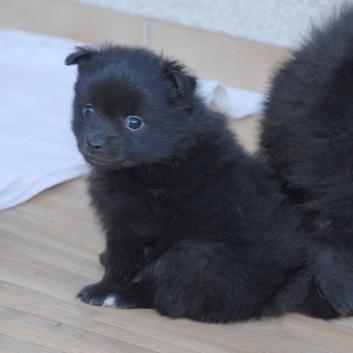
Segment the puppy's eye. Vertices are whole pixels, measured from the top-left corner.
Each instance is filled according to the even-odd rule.
[[[87,104],[83,109],[83,115],[86,116],[87,116],[94,112],[94,108],[93,108],[92,104]]]
[[[144,126],[144,123],[142,119],[136,116],[129,116],[126,121],[126,125],[129,130],[131,130],[136,131],[140,129]]]

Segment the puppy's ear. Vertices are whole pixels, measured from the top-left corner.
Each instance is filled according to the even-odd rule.
[[[93,54],[93,50],[91,48],[87,47],[78,47],[80,46],[76,47],[76,51],[68,56],[65,61],[65,64],[68,65],[79,64],[83,61],[89,59],[92,54]]]
[[[176,95],[172,95],[176,98],[178,96],[184,97],[188,97],[192,96],[195,90],[197,81],[195,77],[187,73],[183,65],[180,64],[176,61],[166,61],[164,65],[164,71],[166,78],[172,81],[174,85]]]

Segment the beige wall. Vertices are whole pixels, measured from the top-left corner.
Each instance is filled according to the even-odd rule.
[[[200,77],[206,79],[216,79],[228,85],[261,91],[265,90],[272,68],[289,55],[288,50],[273,46],[254,42],[229,36],[191,28],[156,20],[149,20],[120,13],[61,0],[0,0],[0,28],[13,28],[66,37],[79,40],[94,45],[106,42],[122,44],[147,46],[158,52],[163,51],[164,55],[172,56],[183,61]]]
[[[319,22],[321,18],[332,12],[333,8],[344,2],[353,3],[353,0],[68,0],[74,2],[86,4],[152,19],[162,20],[168,22],[205,30],[216,33],[221,33],[262,43],[291,48],[295,47],[302,35],[309,30],[311,21]]]

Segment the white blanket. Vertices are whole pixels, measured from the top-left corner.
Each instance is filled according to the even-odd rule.
[[[88,167],[76,148],[75,140],[70,128],[71,106],[76,67],[63,65],[65,57],[74,50],[74,46],[81,44],[71,40],[31,33],[12,30],[0,30],[0,210],[12,207],[27,200],[46,188],[87,173]],[[199,90],[209,105],[233,118],[240,118],[258,112],[261,106],[262,95],[258,93],[224,86],[215,81],[202,81]]]

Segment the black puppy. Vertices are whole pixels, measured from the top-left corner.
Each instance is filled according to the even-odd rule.
[[[353,314],[353,134],[353,8],[345,6],[338,15],[334,17],[322,28],[314,29],[310,38],[299,50],[295,51],[292,59],[283,66],[275,76],[266,107],[262,126],[261,143],[274,177],[280,181],[282,188],[287,194],[293,204],[298,206],[302,213],[302,222],[311,234],[313,267],[316,285],[322,296],[326,298],[339,314],[345,316]]]
[[[226,125],[226,118],[209,110],[195,92],[197,81],[177,62],[167,60],[144,49],[115,46],[96,49],[80,47],[66,59],[66,65],[78,64],[78,77],[75,87],[74,112],[72,126],[77,139],[78,148],[92,168],[88,181],[91,198],[106,234],[106,249],[101,258],[106,273],[100,282],[84,288],[77,296],[85,302],[96,305],[107,305],[121,308],[154,307],[162,314],[175,318],[182,317],[211,322],[229,322],[267,315],[279,315],[288,310],[294,310],[312,314],[307,302],[310,275],[305,267],[306,247],[302,234],[297,230],[297,218],[281,204],[283,199],[263,166],[245,154]],[[316,291],[312,296],[315,302],[325,302]],[[328,316],[320,311],[317,315]]]

